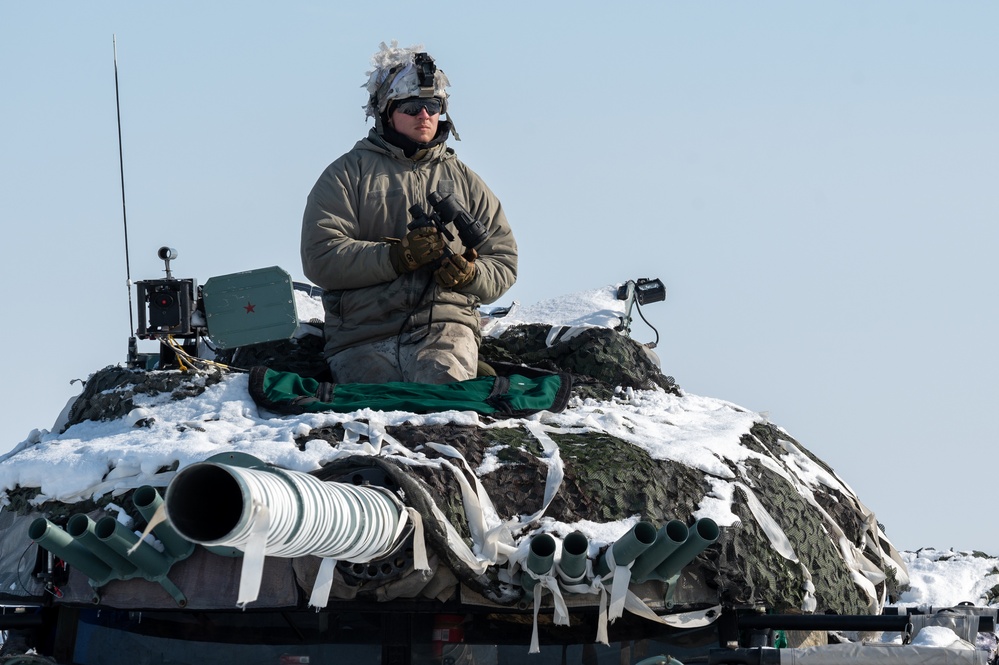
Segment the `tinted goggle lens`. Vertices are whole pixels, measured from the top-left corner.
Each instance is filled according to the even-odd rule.
[[[428,115],[434,115],[442,113],[442,100],[438,98],[418,98],[404,100],[397,103],[394,109],[408,115],[413,116],[419,115],[420,111],[425,109]]]

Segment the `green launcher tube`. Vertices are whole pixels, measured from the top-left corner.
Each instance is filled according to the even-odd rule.
[[[47,519],[40,517],[33,521],[29,527],[28,534],[31,540],[85,574],[98,586],[102,585],[114,577],[114,572],[109,564],[102,560],[85,546]]]
[[[709,518],[700,518],[690,529],[690,534],[684,543],[678,548],[657,567],[655,572],[661,579],[669,580],[677,574],[707,547],[716,541],[721,533],[715,521]]]
[[[657,531],[654,525],[649,522],[643,521],[635,525],[611,546],[615,564],[619,566],[627,565],[631,563],[655,542],[657,535]],[[605,554],[599,558],[596,571],[597,575],[602,577],[611,571]]]
[[[176,560],[184,559],[191,555],[195,547],[194,543],[182,537],[167,521],[163,521],[153,528],[153,533],[163,545],[168,555]],[[151,522],[154,516],[163,504],[163,500],[157,489],[147,485],[137,489],[133,495],[133,503],[146,521]]]
[[[526,568],[537,575],[547,574],[553,569],[556,546],[555,538],[548,534],[540,534],[532,538],[526,563]],[[525,572],[521,576],[521,585],[531,596],[538,581]]]
[[[187,597],[166,575],[174,561],[141,539],[111,516],[107,516],[98,521],[94,530],[98,538],[112,549],[135,563],[141,576],[145,579],[159,583],[182,608],[187,605]]]
[[[73,515],[67,523],[66,532],[78,542],[83,545],[93,554],[109,565],[115,577],[123,579],[136,575],[137,566],[122,555],[118,553],[98,538],[95,532],[96,523],[88,516],[82,513]]]
[[[574,531],[565,537],[558,568],[563,582],[579,581],[585,573],[589,540],[584,534],[578,531]]]
[[[146,542],[141,540],[130,530],[111,516],[102,517],[96,524],[94,530],[99,540],[116,552],[134,562],[142,577],[154,581],[164,576],[170,567],[170,560]],[[136,543],[140,543],[132,553],[128,552]]]
[[[687,540],[689,533],[688,527],[682,522],[678,520],[670,520],[657,531],[655,542],[636,559],[631,570],[633,582],[642,582],[653,576],[655,569]]]

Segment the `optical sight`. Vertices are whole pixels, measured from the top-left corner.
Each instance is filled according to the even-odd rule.
[[[159,249],[157,253],[158,257],[165,262],[165,272],[167,279],[172,279],[170,267],[170,261],[177,258],[178,254],[174,248],[164,246]]]

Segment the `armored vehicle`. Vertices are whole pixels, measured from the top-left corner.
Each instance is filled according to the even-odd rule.
[[[201,287],[168,271],[176,252],[162,248],[168,279],[139,282],[139,338],[159,344],[157,352],[141,353],[133,342],[127,362],[95,371],[52,430],[38,430],[0,459],[0,621],[10,662],[102,663],[520,663],[751,662],[720,660],[760,646],[800,646],[828,630],[816,622],[783,627],[780,617],[878,619],[906,576],[905,566],[873,514],[833,470],[767,417],[728,402],[689,394],[663,372],[651,347],[630,337],[632,310],[666,297],[661,281],[643,279],[574,294],[545,303],[482,311],[482,376],[450,386],[334,384],[322,359],[322,307],[315,289],[275,267],[212,278]]]

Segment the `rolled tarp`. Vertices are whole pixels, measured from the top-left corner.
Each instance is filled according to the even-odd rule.
[[[975,650],[974,648],[947,648],[925,645],[903,645],[872,643],[853,643],[780,650],[780,665],[987,665],[989,652]]]
[[[813,647],[776,649],[768,648],[742,649],[714,649],[709,654],[708,665],[987,665],[989,653],[985,651],[978,651],[972,646],[952,648],[926,645],[907,645],[863,642],[858,643],[822,645]]]

